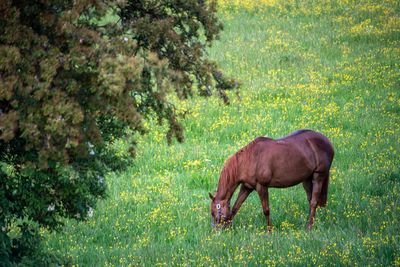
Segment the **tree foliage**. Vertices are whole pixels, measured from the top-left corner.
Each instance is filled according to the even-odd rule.
[[[181,99],[195,94],[206,95],[216,93],[228,102],[224,90],[234,88],[235,82],[224,77],[214,64],[206,59],[205,50],[217,36],[222,27],[216,16],[215,3],[201,0],[118,0],[112,1],[90,0],[37,0],[31,1],[1,0],[0,6],[0,105],[0,261],[7,263],[18,262],[29,256],[35,244],[28,246],[37,236],[36,232],[38,225],[56,230],[64,217],[83,219],[90,215],[97,199],[105,196],[106,189],[104,178],[107,162],[111,162],[105,144],[114,138],[123,138],[127,128],[134,132],[145,133],[143,122],[150,116],[156,115],[160,123],[167,122],[169,126],[167,137],[169,143],[174,136],[178,141],[183,141],[183,131],[173,106],[167,99],[168,94],[175,93]]]

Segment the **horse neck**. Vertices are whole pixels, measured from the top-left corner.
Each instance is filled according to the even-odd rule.
[[[233,157],[228,160],[224,167],[224,168],[221,173],[217,191],[216,197],[221,200],[225,200],[230,201],[235,190],[239,184],[238,179],[238,174],[237,157],[235,154]]]

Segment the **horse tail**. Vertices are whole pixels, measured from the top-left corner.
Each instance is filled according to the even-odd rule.
[[[318,206],[321,207],[325,207],[327,203],[328,192],[329,178],[329,172],[328,174],[324,180],[322,186],[320,196],[318,202]]]
[[[325,162],[324,166],[327,168],[321,173],[324,177],[325,178],[322,183],[322,186],[319,199],[317,205],[320,207],[325,207],[327,203],[328,193],[329,178],[330,174],[329,172],[334,156],[334,149],[332,144],[329,139],[321,134],[322,139],[324,144],[322,145],[322,149],[320,150],[325,151],[325,153],[326,157],[321,157],[323,158],[323,162]]]

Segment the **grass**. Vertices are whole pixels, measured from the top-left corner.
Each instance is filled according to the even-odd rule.
[[[232,94],[232,105],[226,106],[216,98],[195,98],[179,104],[179,109],[183,111],[190,108],[191,112],[184,120],[186,143],[166,146],[164,127],[158,127],[154,121],[148,122],[149,135],[139,138],[137,159],[125,172],[108,174],[109,198],[99,204],[92,219],[85,223],[68,221],[63,232],[45,235],[48,250],[61,253],[74,264],[86,266],[167,265],[226,266],[239,265],[301,266],[307,265],[334,266],[400,266],[400,169],[400,73],[399,69],[400,49],[400,9],[398,1],[298,1],[220,1],[220,16],[226,27],[219,40],[209,51],[210,57],[216,60],[226,73],[240,79],[243,83],[240,100]],[[266,234],[266,224],[257,194],[253,193],[245,203],[235,219],[233,228],[226,231],[212,231],[210,225],[209,200],[206,192],[215,190],[221,169],[225,159],[257,136],[279,137],[299,128],[309,128],[322,132],[331,139],[335,147],[336,155],[333,166],[327,207],[318,210],[314,231],[304,231],[308,207],[305,193],[301,185],[286,189],[270,189],[270,205],[274,230],[272,234]],[[124,151],[124,143],[122,139],[114,145]]]

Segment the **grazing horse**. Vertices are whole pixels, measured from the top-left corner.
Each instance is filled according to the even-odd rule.
[[[214,195],[210,193],[212,222],[213,226],[229,226],[242,204],[253,190],[256,190],[260,198],[264,214],[266,218],[268,231],[272,230],[268,197],[268,187],[285,188],[302,183],[307,194],[309,205],[309,216],[307,227],[311,231],[317,206],[322,207],[326,205],[328,192],[329,174],[334,155],[333,147],[329,139],[320,133],[309,130],[298,130],[285,137],[276,140],[265,137],[258,137],[225,161],[219,180],[218,187]],[[230,201],[235,190],[241,184],[239,195],[231,211],[230,207]]]

